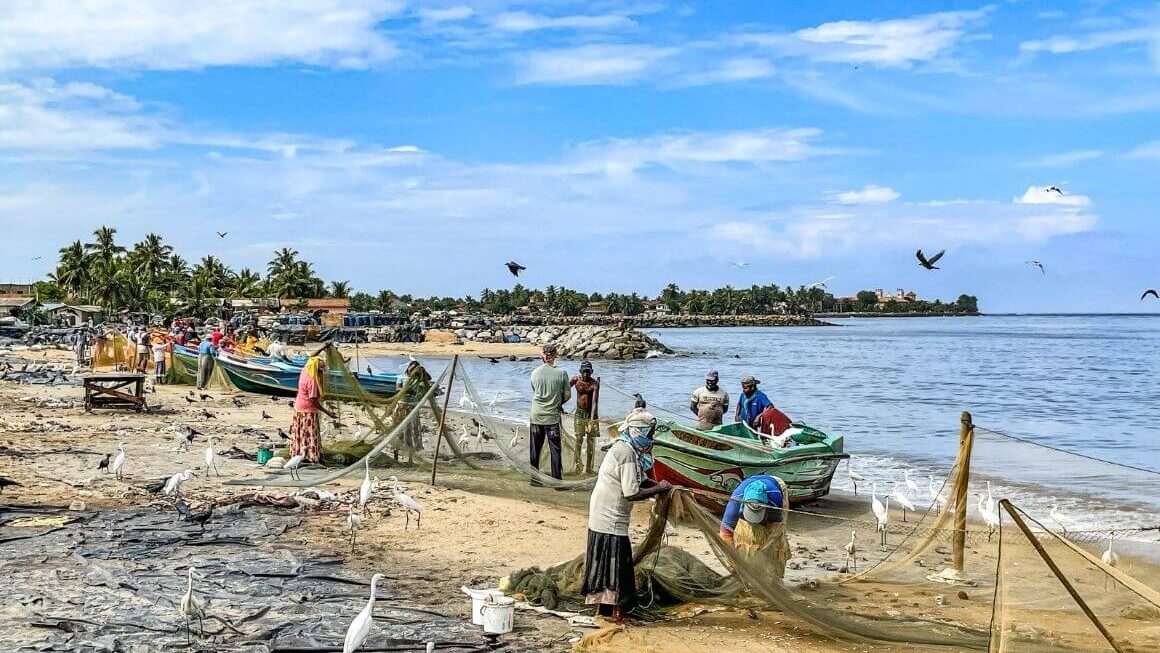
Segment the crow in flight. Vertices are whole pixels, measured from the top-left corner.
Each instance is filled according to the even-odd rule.
[[[1036,260],[1030,260],[1025,263],[1037,266],[1041,271],[1041,273],[1045,274],[1045,267],[1040,261]]]
[[[219,237],[224,239],[228,233],[228,231],[226,232],[222,232],[218,231],[220,232],[216,232]]]
[[[510,261],[506,263],[506,265],[512,275],[518,277],[520,272],[527,269],[527,268],[514,261]]]
[[[921,249],[917,250],[915,255],[920,266],[928,270],[941,269],[934,265],[934,263],[938,262],[945,253],[945,250],[941,250],[936,254],[928,259],[923,253]]]
[[[1147,289],[1141,296],[1141,302],[1150,295],[1155,298],[1160,299],[1160,294],[1154,289]]]

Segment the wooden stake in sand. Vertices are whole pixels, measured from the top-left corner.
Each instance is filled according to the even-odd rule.
[[[436,477],[437,466],[441,445],[445,436],[444,431],[446,417],[450,399],[451,391],[454,382],[458,364],[458,353],[453,358],[451,365],[451,370],[443,405],[442,411],[439,417],[436,446],[432,462],[431,477],[430,483],[434,486]]]

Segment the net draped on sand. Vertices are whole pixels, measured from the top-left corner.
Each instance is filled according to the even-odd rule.
[[[1131,556],[1114,568],[1100,560],[1111,538],[1122,545],[1154,530],[1154,523],[1125,524],[1121,527],[1075,524],[1067,530],[1002,498],[1043,483],[1066,464],[1086,471],[1057,489],[1077,507],[1101,497],[1073,491],[1086,486],[1083,477],[1120,478],[1127,488],[1156,487],[1157,475],[1038,445],[973,425],[964,413],[956,462],[930,492],[910,492],[914,509],[903,516],[896,499],[890,505],[888,522],[881,525],[869,511],[853,517],[828,510],[825,503],[785,509],[786,518],[754,549],[738,548],[719,537],[720,516],[728,496],[682,488],[654,502],[646,537],[634,547],[641,607],[636,614],[652,617],[679,603],[704,603],[780,610],[821,636],[849,642],[890,644],[898,648],[980,650],[999,652],[1160,650],[1160,598],[1150,586],[1157,585],[1155,566]],[[246,485],[309,487],[378,468],[426,470],[504,482],[506,490],[533,501],[545,499],[543,486],[585,492],[595,484],[592,474],[576,469],[574,432],[568,415],[563,422],[563,479],[557,480],[528,463],[528,426],[493,416],[462,365],[451,365],[425,384],[411,385],[388,400],[365,393],[333,347],[328,354],[331,369],[342,370],[359,401],[352,402],[361,435],[353,440],[333,441],[341,432],[329,433],[323,458],[331,467],[300,470],[301,481],[279,471],[262,480],[237,481]],[[561,564],[513,572],[510,591],[551,607],[582,608],[582,556]],[[673,529],[702,536],[712,556],[705,560],[666,543]],[[616,420],[600,419],[594,468],[618,426]],[[799,559],[823,569],[806,580],[786,580]],[[822,539],[812,552],[794,546],[794,537]],[[957,523],[956,501],[963,500],[971,520]],[[955,565],[962,551],[958,580],[939,573]],[[1146,552],[1155,543],[1135,542]],[[864,486],[857,500],[867,499]]]

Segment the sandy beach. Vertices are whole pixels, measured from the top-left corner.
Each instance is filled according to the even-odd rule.
[[[251,461],[219,457],[222,476],[206,475],[203,439],[198,438],[188,450],[177,452],[171,428],[188,425],[213,438],[217,452],[256,449],[255,428],[277,445],[276,428],[289,428],[291,409],[285,401],[257,395],[209,393],[209,398],[192,397],[189,386],[158,386],[148,400],[163,407],[159,414],[141,414],[117,411],[86,414],[80,406],[82,390],[74,386],[32,386],[0,383],[0,475],[22,484],[3,493],[4,502],[73,507],[78,515],[102,510],[131,509],[173,512],[170,503],[140,488],[186,467],[198,474],[183,489],[194,507],[212,501],[222,505],[256,494],[262,471]],[[587,492],[569,493],[543,489],[530,496],[522,483],[443,473],[432,487],[427,470],[399,468],[381,474],[398,474],[407,492],[426,506],[421,529],[404,530],[404,515],[383,490],[358,535],[359,546],[348,547],[345,509],[291,510],[302,522],[277,538],[277,547],[305,556],[338,556],[344,574],[362,578],[379,571],[389,575],[389,592],[403,603],[459,619],[469,619],[468,603],[459,586],[492,587],[504,576],[524,567],[553,565],[582,554],[586,535]],[[713,651],[890,651],[896,646],[837,642],[814,633],[798,621],[777,612],[692,605],[669,621],[605,630],[599,638],[575,644],[582,650],[617,652],[655,651],[699,653]],[[982,626],[990,620],[991,579],[979,577],[980,585],[957,597],[954,589],[863,583],[810,589],[822,604],[853,602],[860,613],[888,617],[904,610],[932,620]],[[844,562],[841,545],[848,537],[847,519],[869,519],[866,497],[833,495],[808,507],[817,517],[794,517],[791,541],[794,553],[785,582],[797,586],[828,577]],[[511,641],[530,650],[569,650],[579,637],[593,631],[577,628],[558,618],[521,612]],[[706,541],[696,532],[681,527],[668,541],[720,569]],[[14,636],[35,641],[41,633],[23,625],[36,609],[11,603],[0,608],[0,620],[15,626]],[[115,452],[118,442],[125,442],[128,458],[122,482],[96,470],[102,454]],[[993,549],[971,550],[971,569],[994,568]],[[936,570],[949,562],[949,551],[940,547],[924,556],[922,565]],[[68,352],[50,350],[23,354],[35,362],[68,361]],[[639,542],[648,521],[648,504],[640,504],[634,517],[633,538]],[[871,566],[886,551],[868,541],[863,546],[861,564]],[[325,487],[333,493],[357,492],[357,476]],[[1140,562],[1132,574],[1156,582],[1155,569]],[[224,485],[223,481],[254,478],[255,486]],[[1069,612],[1047,614],[1039,627],[1050,628],[1051,615],[1063,619]],[[267,487],[267,495],[286,495],[288,491]],[[1058,591],[1046,578],[1044,590]]]

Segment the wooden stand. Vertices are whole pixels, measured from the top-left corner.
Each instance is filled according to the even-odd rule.
[[[444,399],[442,410],[439,416],[436,446],[432,460],[431,479],[430,484],[435,485],[437,467],[441,445],[444,437],[445,422],[452,389],[458,365],[458,353],[453,358],[450,375]]]
[[[144,388],[145,374],[137,373],[105,373],[82,376],[85,391],[84,408],[88,413],[97,408],[130,408],[139,412],[145,408]]]

